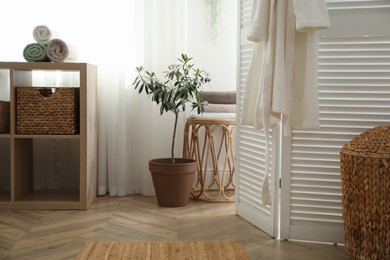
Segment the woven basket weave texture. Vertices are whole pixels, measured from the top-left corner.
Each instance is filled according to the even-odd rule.
[[[10,130],[10,102],[4,101],[0,101],[0,133],[8,133]]]
[[[342,184],[342,202],[345,237],[345,251],[354,259],[390,259],[390,126],[379,126],[368,130],[356,137],[350,142],[344,145],[340,153],[340,165]]]
[[[20,87],[16,87],[16,133],[21,134],[77,134],[79,131],[79,88],[70,88],[66,87],[56,88],[54,92],[52,88]]]

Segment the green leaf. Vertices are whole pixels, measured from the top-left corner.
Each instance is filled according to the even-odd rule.
[[[140,83],[140,81],[134,81],[132,85],[134,85],[134,89],[137,89]]]

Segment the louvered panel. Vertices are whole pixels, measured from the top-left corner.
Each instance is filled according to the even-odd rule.
[[[269,207],[263,207],[261,201],[261,186],[264,178],[265,170],[265,138],[263,132],[255,129],[253,127],[239,126],[238,134],[239,138],[237,151],[239,175],[238,179],[239,183],[238,195],[240,203],[246,204],[254,210],[264,215],[270,216]],[[251,58],[253,45],[250,43],[245,43],[240,45],[240,59],[239,82],[239,118],[241,117],[242,109],[242,103],[245,91],[245,84]]]
[[[236,180],[237,208],[237,213],[250,222],[272,236],[276,236],[276,230],[274,230],[274,211],[275,203],[273,203],[272,207],[263,205],[261,199],[261,190],[265,175],[265,142],[264,134],[253,128],[244,126],[239,126],[236,152],[237,158],[237,166],[238,172]],[[270,133],[270,147],[272,147],[272,133]],[[271,181],[271,189],[274,193],[276,191],[273,187]],[[271,157],[270,168],[272,167],[272,159]],[[272,180],[270,173],[269,179]]]
[[[240,107],[242,107],[242,103],[244,93],[245,89],[245,84],[247,75],[251,60],[252,51],[253,45],[251,44],[244,44],[240,46],[240,58],[239,63],[240,61],[239,80],[239,90],[240,96],[241,98],[239,99],[240,103]]]
[[[242,167],[247,167],[245,168],[250,169],[254,173],[261,173],[257,176],[262,180],[264,178],[265,168],[265,141],[264,135],[259,133],[248,127],[241,127],[239,142],[240,156],[241,163]],[[270,147],[272,144],[272,132],[270,132]]]
[[[239,55],[238,96],[238,111],[237,120],[238,124],[237,131],[237,146],[236,150],[237,164],[236,189],[236,210],[239,215],[272,236],[276,236],[274,228],[274,204],[272,207],[263,205],[261,199],[261,190],[265,174],[265,141],[264,132],[257,130],[252,127],[244,126],[239,125],[242,111],[243,101],[245,93],[245,85],[254,45],[246,40],[246,36],[250,25],[252,12],[252,0],[241,0],[241,20],[240,18],[241,26]],[[272,131],[270,134],[270,147],[272,144]],[[274,191],[276,189],[270,188]]]
[[[260,188],[262,183],[262,180],[255,174],[253,174],[253,172],[250,168],[249,170],[244,167],[243,167],[241,172],[242,176],[240,176],[241,181],[240,186],[240,200],[244,201],[247,207],[249,207],[253,210],[260,212],[265,215],[269,215],[270,214],[268,209],[263,207],[259,207],[258,198],[258,194],[262,193],[261,192]]]
[[[240,46],[240,65],[241,63],[240,72],[240,76],[242,76],[241,80],[245,80],[248,69],[250,64],[252,53],[252,49],[253,45],[248,43],[249,44],[244,44]]]
[[[252,45],[248,43],[244,44],[241,44],[239,48],[240,48],[239,57],[239,63],[238,84],[238,114],[237,118],[241,118],[243,102],[245,90],[245,84],[250,64],[251,60],[252,50]]]
[[[252,11],[252,1],[242,1],[241,3],[240,14],[241,12],[240,18],[241,28],[246,28],[250,26]]]
[[[388,0],[327,0],[327,5],[329,10],[345,10],[366,9],[375,9],[386,8],[390,8],[390,4]]]
[[[240,126],[238,133],[239,136],[237,149],[239,176],[238,181],[239,189],[239,199],[241,203],[246,203],[246,196],[241,198],[240,194],[249,187],[255,192],[249,193],[253,195],[249,203],[253,207],[265,212],[268,211],[268,215],[270,214],[268,206],[264,207],[261,202],[261,189],[265,173],[265,139],[263,131],[256,130],[252,127]],[[272,132],[270,132],[270,147],[272,147]],[[255,204],[252,202],[256,201]]]
[[[293,131],[291,145],[291,178],[290,182],[291,196],[290,216],[291,236],[298,239],[314,238],[314,234],[305,234],[301,231],[310,226],[313,231],[327,229],[342,230],[341,185],[339,170],[339,155],[341,147],[362,132],[377,125],[390,123],[390,37],[375,36],[373,37],[324,37],[320,40],[319,63],[319,79],[320,129],[316,131]],[[325,241],[337,242],[327,237]],[[316,240],[321,241],[321,233]],[[368,1],[352,1],[364,3]]]

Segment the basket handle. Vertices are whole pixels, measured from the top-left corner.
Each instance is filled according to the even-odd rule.
[[[38,88],[39,95],[43,97],[49,98],[53,96],[56,90],[55,88]]]

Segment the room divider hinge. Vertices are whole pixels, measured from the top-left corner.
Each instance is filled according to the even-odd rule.
[[[281,184],[282,186],[281,179],[281,178],[279,178],[279,189],[281,189]]]

